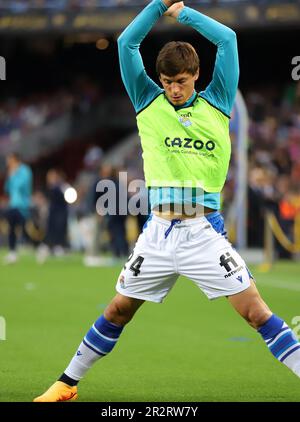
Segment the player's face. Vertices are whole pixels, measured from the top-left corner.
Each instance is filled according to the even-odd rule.
[[[17,160],[13,157],[15,156],[8,156],[6,159],[6,164],[8,169],[12,169],[16,167],[17,165]]]
[[[178,74],[172,77],[162,74],[160,76],[160,80],[165,91],[167,97],[170,102],[176,106],[182,105],[192,96],[194,89],[195,83],[199,76],[199,70],[194,76],[186,72]]]

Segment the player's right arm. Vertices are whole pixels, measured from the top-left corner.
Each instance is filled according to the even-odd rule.
[[[177,9],[174,5],[168,10],[175,10],[173,15],[177,16],[178,22],[192,27],[211,42],[217,46],[217,51],[212,81],[204,91],[200,92],[200,96],[202,96],[211,104],[222,111],[225,115],[230,116],[238,86],[239,74],[239,67],[237,43],[236,35],[234,31],[228,27],[205,15],[195,10],[188,7],[180,7],[180,2]]]
[[[118,39],[118,43],[119,59],[122,79],[126,89],[137,113],[148,105],[154,98],[162,92],[162,89],[147,75],[139,49],[141,43],[158,19],[165,13],[169,6],[176,2],[171,0],[153,0],[131,23],[123,32]]]

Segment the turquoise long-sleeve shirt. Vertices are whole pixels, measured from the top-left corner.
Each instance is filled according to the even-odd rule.
[[[29,215],[29,212],[31,204],[32,184],[32,173],[30,167],[24,164],[20,164],[20,165],[7,179],[5,183],[5,191],[9,197],[9,207],[12,208],[18,209],[26,219]]]
[[[239,75],[239,68],[236,35],[231,29],[199,12],[188,7],[184,7],[177,18],[178,22],[193,28],[210,41],[217,46],[217,51],[212,80],[205,90],[198,93],[194,92],[191,98],[183,105],[177,109],[189,106],[198,94],[213,106],[222,111],[225,115],[230,116],[237,90]],[[147,75],[139,49],[141,43],[157,21],[168,8],[161,0],[153,0],[131,23],[124,31],[118,39],[120,68],[123,82],[137,114],[152,102],[151,101],[164,91]],[[172,203],[186,203],[193,204],[197,203],[213,209],[220,209],[220,193],[213,193],[205,192],[198,197],[193,193],[189,196],[183,194],[182,188],[150,188],[150,201],[151,209],[163,204]]]

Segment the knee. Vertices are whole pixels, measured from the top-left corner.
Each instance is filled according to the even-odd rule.
[[[272,316],[272,312],[267,308],[257,308],[256,307],[249,309],[249,310],[246,318],[249,324],[250,325],[255,329],[259,329],[261,326],[265,324],[268,319]]]

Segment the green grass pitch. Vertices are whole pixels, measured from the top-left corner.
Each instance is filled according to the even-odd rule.
[[[180,278],[163,304],[145,303],[124,331],[117,345],[111,354],[97,363],[79,385],[79,402],[149,401],[160,402],[167,401],[300,401],[300,380],[270,354],[259,335],[244,322],[230,306],[225,298],[210,302],[189,279]],[[6,320],[6,341],[0,341],[0,401],[28,402],[48,388],[64,370],[86,332],[115,294],[114,286],[121,267],[105,268],[85,268],[82,264],[82,258],[74,256],[61,261],[52,260],[41,266],[36,264],[32,256],[24,256],[17,265],[0,267],[0,315]],[[251,268],[263,297],[273,311],[291,325],[293,317],[300,315],[300,264],[284,262],[278,264],[268,273],[259,273],[257,268]]]

